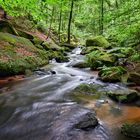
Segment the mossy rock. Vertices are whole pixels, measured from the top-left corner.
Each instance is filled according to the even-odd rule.
[[[106,91],[102,89],[105,89],[103,88],[104,86],[97,84],[89,84],[83,83],[85,84],[81,84],[68,94],[69,98],[73,98],[71,99],[74,100],[79,103],[85,104],[86,103],[90,100],[98,99],[106,95]]]
[[[103,89],[106,90],[106,93],[112,100],[123,103],[130,103],[136,101],[139,97],[138,92],[136,90],[132,90],[127,88],[115,87],[107,87]]]
[[[131,123],[125,124],[121,127],[121,129],[122,134],[124,134],[126,136],[138,139],[140,139],[140,121],[139,123],[135,123],[129,124]]]
[[[71,44],[67,43],[62,43],[61,46],[64,47],[69,48],[71,50],[76,48],[76,45]]]
[[[61,47],[56,44],[52,39],[49,39],[45,41],[42,43],[42,47],[43,46],[45,50],[50,50],[57,51],[61,50]]]
[[[109,48],[110,47],[110,43],[102,36],[96,36],[95,38],[89,39],[86,40],[86,47],[91,46],[97,46],[105,48]]]
[[[102,85],[96,84],[82,84],[80,85],[74,89],[75,94],[82,94],[91,95],[96,94],[98,90],[102,88]]]
[[[14,28],[10,22],[6,21],[0,20],[0,32],[9,33],[15,35],[19,35],[15,28]]]
[[[94,51],[92,52],[87,55],[86,56],[86,61],[89,67],[94,70],[98,69],[99,67],[108,66],[113,66],[116,59],[116,57],[114,55],[107,53],[103,51],[97,50],[98,51]]]
[[[104,51],[103,48],[96,46],[87,46],[89,47],[84,47],[81,52],[82,55],[88,54],[94,51],[99,50]]]
[[[52,60],[50,59],[54,59],[57,61],[55,62],[61,63],[70,61],[68,60],[70,59],[66,56],[64,54],[62,51],[57,51],[49,50],[51,51],[47,51],[49,55],[49,59]]]
[[[16,36],[8,33],[4,33],[0,32],[0,76],[7,76],[24,73],[26,70],[27,69],[35,69],[36,67],[41,66],[48,63],[48,57],[47,53],[37,48],[33,45],[31,41],[25,38]]]

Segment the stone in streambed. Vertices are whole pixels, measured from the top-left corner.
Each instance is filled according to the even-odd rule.
[[[112,99],[119,102],[125,103],[129,103],[135,101],[139,98],[138,92],[136,90],[132,90],[127,88],[123,88],[119,87],[115,88],[111,87],[113,88],[109,87],[106,87],[105,90],[106,90],[106,94]]]
[[[90,112],[87,112],[89,113],[85,114],[79,118],[79,120],[78,121],[76,125],[75,123],[75,128],[84,130],[88,130],[88,129],[96,127],[98,124],[98,122],[97,118],[96,118],[94,113]]]

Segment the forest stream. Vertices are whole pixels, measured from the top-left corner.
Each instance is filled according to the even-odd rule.
[[[0,89],[1,94],[0,95],[0,140],[133,140],[133,138],[129,138],[124,136],[120,133],[119,127],[125,122],[137,122],[140,118],[140,109],[133,105],[126,105],[119,103],[114,102],[105,96],[101,96],[95,99],[92,99],[87,96],[81,98],[87,102],[85,103],[80,103],[73,99],[68,96],[71,91],[75,88],[82,83],[94,83],[108,86],[111,88],[124,86],[120,84],[104,83],[97,79],[97,73],[89,70],[91,69],[83,69],[73,68],[71,64],[82,60],[85,56],[80,55],[81,49],[79,46],[70,53],[67,54],[70,58],[70,61],[66,63],[56,63],[53,59],[49,66],[46,66],[35,72],[34,76],[28,77],[21,81],[11,82]],[[96,116],[100,124],[94,128],[86,130],[78,129],[74,127],[76,123],[80,120],[82,116],[92,111],[96,113]]]

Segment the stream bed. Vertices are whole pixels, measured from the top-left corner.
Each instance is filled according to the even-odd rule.
[[[134,139],[125,137],[121,134],[119,129],[123,122],[135,122],[140,121],[140,108],[136,106],[125,105],[113,102],[113,101],[106,97],[101,97],[97,99],[92,99],[88,97],[80,97],[87,102],[84,104],[80,104],[67,96],[72,90],[82,83],[94,83],[103,85],[107,84],[97,80],[97,72],[92,72],[88,69],[80,69],[71,67],[71,64],[80,61],[84,59],[84,57],[80,55],[81,48],[77,46],[77,48],[67,55],[70,57],[70,61],[66,63],[56,63],[54,60],[49,66],[45,66],[42,71],[37,72],[32,76],[24,79],[24,80],[16,82],[12,82],[3,86],[0,90],[0,140],[134,140]],[[99,125],[92,129],[86,130],[77,129],[75,125],[82,117],[91,112],[96,113],[96,117],[99,121]],[[112,88],[115,86],[122,86],[120,85],[108,83]]]

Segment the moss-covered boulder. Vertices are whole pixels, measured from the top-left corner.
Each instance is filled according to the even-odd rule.
[[[71,99],[79,103],[83,103],[82,104],[86,103],[91,100],[98,99],[101,97],[105,96],[106,94],[106,92],[103,87],[104,87],[103,85],[95,84],[88,84],[84,83],[82,84],[81,84],[68,94]]]
[[[32,43],[31,41],[25,38],[16,36],[11,34],[7,33],[0,32],[0,76],[5,76],[18,74],[23,73],[28,69],[34,69],[38,66],[41,66],[48,63],[48,57],[47,53],[41,50],[36,48]]]
[[[98,51],[94,51],[90,53],[87,55],[86,56],[86,61],[89,66],[92,70],[95,70],[100,67],[106,66],[110,66],[114,65],[114,63],[116,59],[116,57],[114,55],[107,53],[106,52],[97,50]]]
[[[9,33],[15,35],[19,35],[15,28],[14,28],[10,22],[2,20],[0,20],[0,32]]]
[[[138,139],[140,139],[140,122],[138,123],[133,123],[129,124],[131,123],[127,124],[124,124],[121,128],[122,135],[123,134],[126,136]]]
[[[110,43],[102,36],[96,36],[96,37],[89,39],[86,40],[86,47],[91,46],[97,46],[105,48],[109,48],[110,47]]]
[[[53,40],[49,38],[49,39],[43,42],[42,45],[43,46],[45,50],[50,50],[50,49],[54,51],[62,50],[60,49],[62,48],[55,43],[54,42]]]
[[[81,54],[83,55],[88,54],[92,52],[97,50],[102,51],[104,51],[104,49],[100,47],[96,46],[88,46],[90,47],[86,47],[82,48]]]
[[[102,67],[98,74],[101,80],[107,82],[117,82],[122,81],[123,82],[127,82],[128,77],[127,72],[123,67],[119,66],[108,67],[104,66],[105,67]]]
[[[59,51],[48,50],[50,51],[47,51],[48,55],[50,60],[54,59],[57,60],[55,61],[59,63],[68,62],[69,61],[69,57],[65,56],[63,51],[59,50]]]
[[[136,90],[132,90],[127,88],[119,87],[112,87],[108,86],[110,87],[105,87],[104,90],[106,90],[106,94],[112,99],[115,101],[125,103],[130,103],[137,100],[139,97],[138,92]]]
[[[76,45],[71,44],[67,43],[62,43],[61,46],[65,48],[67,48],[68,51],[70,51],[75,48],[76,48]]]

